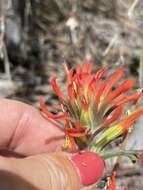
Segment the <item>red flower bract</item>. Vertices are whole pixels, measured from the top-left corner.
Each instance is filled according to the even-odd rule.
[[[136,102],[142,95],[141,91],[136,92],[135,94],[129,95],[127,94],[134,84],[133,80],[128,79],[117,85],[118,81],[123,78],[124,70],[123,66],[119,67],[114,73],[105,74],[109,72],[109,65],[99,70],[95,74],[93,71],[93,64],[87,61],[81,67],[78,65],[74,66],[69,70],[65,64],[64,66],[67,78],[67,95],[65,96],[62,92],[58,86],[56,82],[56,77],[52,77],[51,84],[53,89],[61,102],[61,114],[54,114],[50,113],[41,99],[39,100],[41,107],[43,111],[49,119],[56,119],[58,123],[58,121],[62,120],[62,122],[65,126],[65,133],[66,139],[64,147],[71,147],[77,143],[77,139],[80,140],[84,137],[87,140],[91,138],[86,138],[87,136],[92,138],[92,134],[101,127],[100,131],[105,128],[108,128],[120,119],[124,109],[124,104],[130,102]],[[122,121],[116,124],[122,126],[124,129],[127,128],[126,124],[128,123],[128,129],[133,123],[143,112],[142,108],[132,115],[126,118]],[[102,76],[106,74],[104,77]]]
[[[115,173],[116,172],[112,172],[112,176],[110,178],[108,182],[108,190],[117,190],[116,186]],[[127,190],[127,188],[125,187],[121,190]]]
[[[111,177],[108,182],[109,183],[108,188],[108,190],[116,190],[116,184],[115,177],[115,173],[113,172]]]

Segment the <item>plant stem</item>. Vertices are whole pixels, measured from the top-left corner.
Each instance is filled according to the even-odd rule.
[[[124,156],[130,158],[134,163],[136,161],[139,156],[140,152],[141,151],[135,150],[120,150],[118,151],[104,151],[99,153],[99,155],[105,159],[112,158],[110,157]]]

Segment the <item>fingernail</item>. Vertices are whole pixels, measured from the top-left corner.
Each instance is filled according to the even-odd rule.
[[[81,183],[83,186],[87,186],[91,185],[95,183],[103,176],[105,165],[104,161],[98,154],[88,151],[84,152],[82,152],[74,155],[71,159],[73,162],[78,171],[79,175],[80,175]]]

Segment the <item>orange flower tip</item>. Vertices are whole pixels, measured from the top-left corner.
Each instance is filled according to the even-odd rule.
[[[115,172],[112,172],[112,175],[110,179],[109,178],[109,183],[108,190],[116,190],[116,186],[115,177]]]
[[[131,102],[136,103],[141,96],[143,95],[142,92],[138,92],[130,96],[126,97],[125,97],[118,101],[116,105],[118,106],[124,104],[128,102]]]
[[[110,80],[110,82],[107,81],[106,86],[103,93],[104,95],[104,97],[106,97],[112,88],[120,79],[124,73],[124,68],[123,67],[119,67],[121,68],[117,69],[117,71],[116,71],[108,77],[106,78]]]
[[[59,119],[66,120],[64,119],[69,120],[70,120],[70,117],[66,114],[59,114],[59,115],[51,113],[46,106],[43,100],[41,99],[43,98],[39,98],[38,101],[40,105],[43,112],[44,113],[45,113],[48,118],[51,119]]]
[[[91,185],[95,183],[103,176],[105,165],[104,161],[98,154],[88,151],[84,151],[86,152],[81,152],[72,156],[71,161],[72,159],[73,164],[76,168],[77,169],[80,176],[81,182],[81,183],[83,186],[87,186]]]
[[[86,61],[82,66],[82,73],[91,73],[91,72],[93,68],[93,62],[92,64],[91,60],[86,60]]]
[[[114,111],[114,113],[108,118],[110,119],[106,119],[101,126],[102,128],[103,126],[103,128],[108,126],[120,117],[122,113],[122,107],[121,106],[117,107]]]
[[[44,102],[41,97],[38,97],[38,101],[43,112],[45,113],[49,113],[49,112]]]
[[[117,88],[111,93],[106,97],[106,103],[109,104],[113,99],[118,97],[121,93],[125,93],[127,91],[133,86],[134,82],[133,80],[127,80],[125,81]]]
[[[43,98],[39,98],[38,101],[40,105],[43,112],[49,117],[52,115],[54,114],[50,113],[45,104],[43,100],[41,99]]]
[[[69,83],[68,90],[68,91],[71,102],[75,102],[73,101],[76,100],[76,89],[74,88],[76,88],[74,84],[75,83],[71,83],[70,85]]]
[[[54,76],[51,80],[51,84],[57,96],[61,99],[65,101],[67,99],[65,97],[60,90],[56,82],[57,77]]]
[[[136,120],[142,115],[143,115],[143,107],[140,108],[132,113],[121,121],[119,124],[121,127],[122,125],[123,131],[125,131],[131,128],[131,127]]]

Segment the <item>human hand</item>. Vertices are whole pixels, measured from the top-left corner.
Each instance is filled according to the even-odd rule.
[[[25,158],[17,158],[0,156],[0,188],[3,190],[7,190],[11,189],[18,190],[43,190],[47,189],[54,190],[79,190],[81,186],[82,180],[80,174],[80,167],[78,172],[76,166],[75,168],[76,162],[74,158],[72,163],[71,160],[60,151],[61,144],[63,140],[64,133],[49,120],[49,121],[42,116],[39,110],[32,107],[26,104],[13,100],[1,99],[0,102],[0,146],[1,154],[6,155],[4,150],[15,153],[24,157]],[[92,183],[97,180],[94,172],[92,179]],[[97,166],[93,159],[92,169],[96,168]],[[105,164],[99,159],[99,160],[103,166]],[[99,175],[104,171],[100,170]],[[92,171],[90,173],[90,178],[92,175]]]

